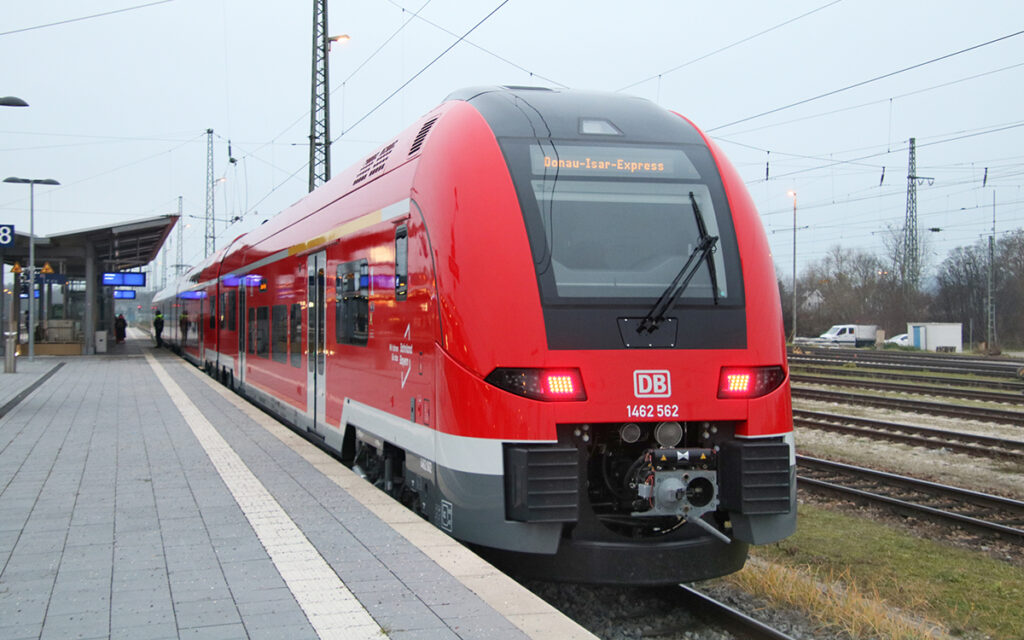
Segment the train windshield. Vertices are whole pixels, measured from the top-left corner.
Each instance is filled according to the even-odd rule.
[[[730,291],[739,288],[739,267],[732,224],[718,175],[707,149],[694,145],[683,147],[596,146],[532,141],[504,145],[514,174],[529,233],[542,294],[547,301],[582,302],[586,299],[657,299],[671,283],[701,239],[694,203],[703,217],[707,235],[720,237],[710,263],[701,266],[680,297],[688,303],[730,301]],[[712,290],[713,281],[718,287],[717,297]]]

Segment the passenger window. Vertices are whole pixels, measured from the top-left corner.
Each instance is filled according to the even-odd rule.
[[[294,367],[301,367],[301,359],[302,327],[301,304],[296,303],[291,305],[290,312],[290,364]]]
[[[368,264],[365,259],[341,264],[337,267],[335,316],[336,340],[339,344],[366,345],[368,341],[369,311],[369,285]]]
[[[226,295],[226,307],[227,329],[234,332],[237,328],[237,292],[234,290],[230,290]]]
[[[395,294],[397,300],[406,300],[408,284],[408,230],[406,225],[401,225],[396,229],[395,242]]]
[[[256,309],[256,356],[267,357],[269,352],[269,307],[265,306],[261,306]]]
[[[251,307],[248,311],[248,353],[255,355],[256,351],[257,336],[256,329],[256,307]]]
[[[271,330],[272,340],[271,355],[273,360],[279,362],[287,362],[288,320],[288,307],[285,305],[275,305],[272,309]]]

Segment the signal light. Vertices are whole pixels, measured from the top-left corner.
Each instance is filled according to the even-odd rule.
[[[578,401],[587,400],[579,369],[505,368],[497,368],[486,377],[485,381],[499,388],[519,396],[542,401]]]
[[[778,388],[784,381],[786,377],[785,372],[781,366],[770,366],[766,367],[723,367],[721,371],[717,397],[721,399],[750,399],[764,396]]]

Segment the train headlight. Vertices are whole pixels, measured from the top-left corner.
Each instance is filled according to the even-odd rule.
[[[587,399],[579,369],[505,368],[497,368],[486,377],[486,382],[511,393],[536,400],[547,401],[580,401]]]
[[[781,366],[770,366],[766,367],[722,367],[717,397],[721,399],[749,399],[764,396],[779,387],[784,381],[786,376],[785,372]]]
[[[661,422],[655,428],[654,433],[656,441],[664,448],[672,448],[677,446],[682,441],[684,433],[682,425],[678,422]]]

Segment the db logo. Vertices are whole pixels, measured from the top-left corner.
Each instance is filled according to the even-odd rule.
[[[670,373],[668,370],[635,370],[633,373],[634,389],[634,395],[639,398],[652,397],[670,397],[672,394],[671,390]]]

